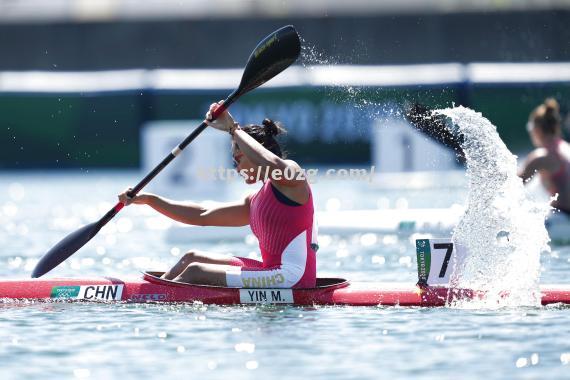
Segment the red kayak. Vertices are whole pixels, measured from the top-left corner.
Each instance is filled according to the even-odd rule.
[[[391,305],[433,307],[445,305],[447,301],[465,298],[470,299],[480,297],[482,293],[466,290],[451,290],[445,287],[421,287],[397,283],[357,283],[353,284],[346,280],[338,278],[321,278],[317,280],[317,287],[308,289],[242,289],[177,283],[159,278],[160,272],[146,272],[142,279],[123,280],[109,277],[99,278],[53,278],[4,280],[0,281],[0,298],[5,299],[67,300],[145,302],[198,302],[223,305],[268,303],[277,304],[312,305],[340,305],[363,306]],[[543,285],[541,289],[543,305],[558,303],[570,304],[570,285]]]

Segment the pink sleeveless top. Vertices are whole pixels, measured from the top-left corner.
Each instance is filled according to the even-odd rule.
[[[270,179],[263,184],[261,189],[250,198],[250,226],[253,233],[258,239],[264,268],[280,268],[284,270],[288,268],[293,268],[297,271],[302,268],[303,275],[293,287],[316,287],[316,229],[313,225],[314,221],[314,210],[312,193],[309,188],[309,199],[303,205],[295,206],[285,204],[278,200],[273,191]]]

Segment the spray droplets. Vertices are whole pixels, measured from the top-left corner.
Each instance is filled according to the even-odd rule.
[[[316,47],[310,44],[305,40],[301,37],[301,53],[300,62],[302,66],[309,69],[316,65],[333,65],[337,62],[332,61],[322,52],[318,51]]]
[[[346,81],[345,77],[342,73],[343,67],[338,65],[340,59],[333,57],[329,57],[312,45],[302,39],[301,60],[301,64],[310,74],[315,73],[315,67],[326,68],[318,74],[314,74],[318,86],[320,83],[319,76],[326,76],[326,81],[329,85],[322,86],[329,103],[344,105],[348,108],[342,111],[343,114],[352,114],[355,120],[347,120],[353,122],[348,125],[365,126],[366,129],[372,120],[397,118],[401,117],[399,108],[392,104],[388,104],[375,100],[382,98],[380,92],[384,90],[352,84]]]

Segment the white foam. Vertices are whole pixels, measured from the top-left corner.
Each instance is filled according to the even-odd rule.
[[[534,200],[524,186],[522,180],[518,177],[516,157],[507,148],[497,133],[496,127],[479,113],[463,107],[435,111],[451,118],[459,133],[464,136],[463,148],[466,156],[469,191],[465,212],[454,232],[454,240],[468,249],[469,254],[453,284],[458,287],[481,290],[487,292],[482,307],[540,305],[539,277],[540,273],[540,253],[548,249],[549,236],[544,225],[544,220],[550,208],[547,202]]]

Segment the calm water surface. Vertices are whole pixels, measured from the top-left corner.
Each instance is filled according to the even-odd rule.
[[[460,379],[565,379],[570,378],[570,308],[560,306],[492,310],[437,308],[430,309],[391,307],[226,307],[195,304],[155,305],[63,303],[5,303],[0,304],[0,375],[1,379],[132,378],[261,378],[377,379],[382,378]],[[96,220],[113,205],[117,191],[137,182],[141,173],[113,172],[59,174],[17,173],[0,175],[0,277],[27,277],[42,254],[66,234],[82,224]],[[254,243],[228,241],[201,243],[191,247],[173,245],[165,239],[166,222],[142,207],[131,207],[121,212],[110,226],[67,262],[53,272],[53,276],[135,276],[144,269],[163,269],[174,263],[186,249],[195,248],[246,255],[256,251]],[[355,281],[387,281],[416,282],[415,253],[411,240],[367,234],[347,237],[323,236],[319,258],[319,272],[323,275],[344,276]],[[442,207],[465,200],[465,190],[450,184],[445,188],[401,190],[358,183],[339,182],[314,185],[318,208],[357,208],[407,204],[411,207]],[[568,282],[570,251],[569,247],[553,247],[553,251],[542,255],[542,283]],[[236,193],[244,189],[236,184]]]

